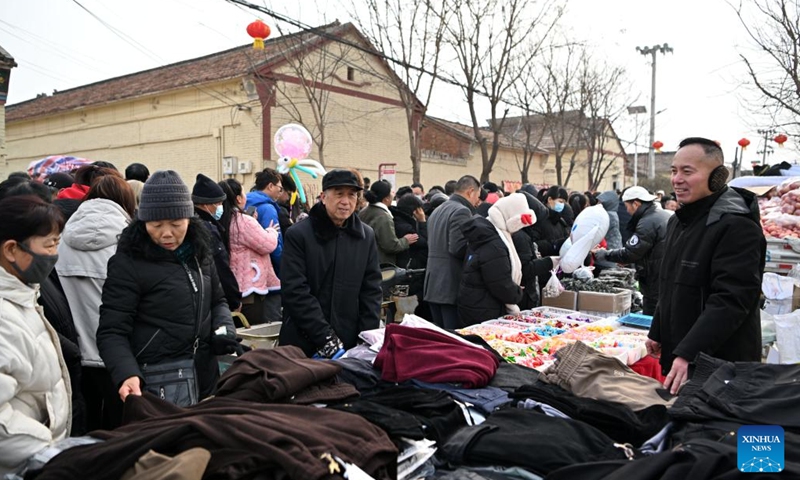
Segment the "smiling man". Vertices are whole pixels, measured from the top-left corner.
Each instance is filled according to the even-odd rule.
[[[298,223],[286,232],[281,279],[284,313],[284,322],[280,334],[279,344],[299,346],[309,357],[315,354],[324,358],[335,358],[342,350],[355,347],[360,331],[378,328],[382,293],[377,247],[373,230],[354,215],[361,187],[355,174],[351,171],[336,169],[323,176],[321,201],[310,210],[308,219]]]
[[[659,299],[647,343],[648,352],[660,354],[663,373],[667,376],[665,387],[675,395],[688,378],[688,366],[700,352],[729,361],[761,361],[761,340],[759,298],[765,261],[766,243],[760,224],[757,199],[752,193],[726,186],[728,172],[723,163],[723,154],[717,143],[704,138],[694,137],[682,140],[672,162],[672,184],[681,207],[669,221],[663,261],[660,272]]]

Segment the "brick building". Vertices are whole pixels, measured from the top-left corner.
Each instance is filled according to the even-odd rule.
[[[379,58],[331,40],[328,35],[368,47],[366,40],[352,25],[336,23],[322,27],[325,37],[305,32],[266,40],[264,50],[255,50],[249,45],[60,92],[14,105],[7,108],[8,154],[0,175],[27,168],[30,162],[57,153],[113,162],[121,170],[132,162],[144,162],[152,171],[169,168],[178,171],[187,183],[192,184],[198,171],[216,179],[235,177],[247,188],[253,185],[254,173],[275,163],[277,155],[272,146],[275,130],[288,123],[302,123],[317,138],[321,137],[320,123],[324,125],[324,159],[326,168],[354,167],[375,180],[379,163],[397,163],[399,184],[411,183],[411,170],[405,113],[396,88],[388,79],[387,66]],[[312,196],[320,183],[300,174]],[[433,183],[436,169],[427,172],[423,165],[423,181]],[[324,121],[314,122],[320,110],[312,105],[324,104]],[[315,147],[309,158],[322,160],[320,149]]]

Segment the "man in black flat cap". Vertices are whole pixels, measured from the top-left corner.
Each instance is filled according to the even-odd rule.
[[[284,321],[280,334],[279,344],[299,346],[309,356],[316,355],[323,358],[335,358],[348,349],[355,346],[360,332],[379,327],[380,306],[382,298],[381,279],[376,241],[372,229],[361,221],[355,213],[359,193],[362,189],[355,174],[348,170],[336,169],[323,176],[321,201],[312,208],[306,221],[299,222],[286,232],[280,277],[283,297]]]
[[[226,196],[221,187],[210,178],[202,174],[198,174],[192,192],[192,200],[197,214],[204,222],[210,234],[211,240],[210,246],[212,250],[216,268],[229,306],[232,311],[239,311],[241,307],[241,294],[238,283],[230,267],[230,258],[226,239],[228,234],[219,220],[222,216],[223,210],[223,202]]]

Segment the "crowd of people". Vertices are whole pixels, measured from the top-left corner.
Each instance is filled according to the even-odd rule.
[[[131,164],[122,175],[112,163],[100,162],[38,181],[17,172],[0,184],[0,425],[0,474],[10,470],[57,439],[120,426],[125,399],[148,391],[178,405],[190,405],[213,394],[219,374],[218,355],[246,353],[236,335],[239,311],[251,325],[282,321],[279,343],[299,347],[308,357],[332,359],[358,344],[360,332],[380,327],[383,298],[381,267],[425,269],[425,276],[410,280],[406,293],[417,298],[419,315],[450,331],[541,305],[543,286],[559,266],[560,253],[578,216],[586,209],[600,204],[609,217],[609,231],[584,262],[597,270],[622,265],[634,266],[644,300],[644,313],[654,317],[647,348],[660,356],[667,387],[675,393],[686,380],[688,366],[700,352],[731,361],[760,359],[759,293],[765,246],[754,196],[724,185],[721,149],[706,138],[689,138],[681,144],[672,166],[673,197],[634,186],[621,191],[571,192],[557,185],[539,189],[528,183],[513,193],[469,175],[426,190],[419,182],[395,189],[383,179],[373,183],[355,170],[333,169],[323,177],[321,194],[307,210],[291,200],[297,188],[291,177],[268,168],[258,173],[250,190],[233,178],[218,182],[198,173],[191,189],[174,170],[151,172],[143,164]],[[178,371],[179,382],[163,379]]]

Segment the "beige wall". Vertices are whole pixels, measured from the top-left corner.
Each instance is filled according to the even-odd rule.
[[[221,155],[234,155],[260,165],[261,143],[261,114],[256,102],[251,111],[242,111],[228,105],[238,102],[247,103],[238,80],[172,92],[34,119],[14,122],[8,125],[8,157],[2,173],[25,169],[31,161],[58,154],[71,155],[112,162],[122,171],[129,163],[138,162],[146,164],[150,170],[171,169],[178,171],[186,183],[192,185],[196,173],[203,173],[213,178],[219,177]],[[212,97],[211,92],[217,97],[226,96],[227,104]]]

